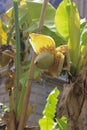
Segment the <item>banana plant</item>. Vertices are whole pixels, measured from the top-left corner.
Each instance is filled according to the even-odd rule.
[[[55,22],[56,28],[61,35],[67,40],[67,48],[66,50],[64,44],[63,47],[59,46],[60,47],[55,47],[55,43],[52,37],[48,37],[40,34],[30,34],[30,42],[33,48],[37,55],[36,61],[35,62],[36,66],[40,68],[42,72],[52,77],[56,77],[59,76],[64,68],[64,66],[66,63],[69,69],[65,69],[68,75],[68,83],[64,85],[64,88],[62,96],[60,101],[59,108],[59,117],[61,117],[62,116],[65,109],[66,109],[67,113],[68,122],[67,123],[67,129],[70,130],[76,130],[76,129],[80,130],[84,130],[84,122],[87,106],[87,100],[85,94],[86,96],[87,85],[86,81],[87,75],[87,54],[86,56],[87,48],[87,39],[86,35],[87,31],[87,21],[85,20],[80,20],[80,16],[77,8],[75,3],[71,0],[63,0],[60,4],[56,11],[55,18]],[[48,52],[49,54],[49,59],[48,61],[47,58]],[[62,53],[61,56],[57,57],[59,53]],[[54,59],[50,59],[50,57],[54,56]],[[67,56],[67,51],[68,49],[68,54]],[[53,61],[49,62],[49,60],[51,60]],[[45,67],[44,64],[44,63],[46,63]],[[59,66],[60,63],[61,69]],[[61,62],[62,60],[62,64]]]
[[[45,20],[43,28],[41,31],[42,34],[38,34],[34,33],[38,30],[39,15],[40,17],[41,8],[42,4],[40,1],[40,3],[33,1],[27,1],[22,5],[19,6],[19,13],[18,20],[20,28],[21,28],[25,34],[25,32],[29,33],[29,37],[30,37],[29,41],[35,52],[37,56],[34,62],[37,67],[40,68],[41,72],[42,72],[51,77],[58,77],[62,73],[62,69],[66,71],[68,76],[68,83],[64,85],[64,88],[62,97],[59,106],[59,113],[60,118],[63,114],[63,112],[66,108],[68,118],[67,127],[68,130],[76,130],[78,127],[78,130],[83,130],[84,128],[84,118],[87,107],[86,104],[87,104],[86,97],[87,84],[86,79],[87,74],[86,61],[87,57],[86,53],[87,49],[86,39],[87,27],[87,22],[86,20],[82,22],[81,23],[80,18],[78,10],[74,2],[70,0],[63,0],[60,4],[57,10],[55,10],[52,6],[48,4]],[[9,22],[5,24],[8,26],[4,25],[5,29],[8,29],[14,22],[13,13],[13,9],[10,9],[6,14],[6,20]],[[16,107],[16,112],[18,112],[19,110],[18,121],[19,121],[20,114],[21,108],[20,106]],[[22,100],[18,100],[16,104],[20,103],[22,107]],[[34,11],[36,10],[36,6],[38,6],[38,11]],[[25,94],[22,94],[21,99],[23,99],[24,95]],[[55,25],[54,23],[55,20]],[[14,116],[13,114],[12,117]],[[16,120],[11,120],[14,121]]]
[[[66,1],[68,0],[64,0],[60,5],[56,12],[55,18],[55,22],[57,29],[64,37],[68,39],[68,44],[70,56],[71,63],[71,67],[72,71],[71,69],[72,72],[70,73],[75,74],[76,72],[79,64],[80,56],[80,19],[78,11],[76,7],[75,3],[71,2],[72,1],[68,2]],[[63,14],[62,16],[62,12],[64,12]]]
[[[5,16],[4,16],[6,21],[5,21],[3,25],[5,30],[7,34],[6,40],[5,38],[7,44],[10,44],[10,42],[7,43],[8,39],[11,40],[11,39],[7,38],[13,36],[14,32],[16,33],[16,43],[15,48],[16,46],[16,58],[14,54],[14,58],[16,63],[16,75],[13,77],[13,74],[9,75],[10,80],[9,80],[11,83],[11,78],[13,78],[12,82],[10,90],[13,90],[9,92],[11,92],[10,99],[10,118],[8,128],[10,129],[8,130],[13,129],[21,129],[16,127],[20,127],[16,125],[20,124],[21,114],[22,109],[23,105],[23,101],[25,94],[25,92],[27,81],[21,82],[20,77],[20,34],[19,29],[23,29],[22,30],[24,33],[38,30],[38,28],[39,18],[42,6],[43,3],[41,1],[40,3],[32,1],[28,1],[23,4],[25,5],[20,5],[18,9],[18,1],[16,0],[14,0],[14,8],[12,8],[6,12]],[[56,43],[57,45],[60,44],[66,43],[66,40],[60,35],[57,36],[57,32],[54,26],[53,25],[54,21],[53,18],[55,13],[55,9],[49,4],[48,3],[46,14],[46,18],[44,26],[42,31],[44,32],[42,33],[49,33],[54,36],[55,40],[59,39],[60,43]],[[21,94],[19,95],[20,91],[19,93],[20,82],[24,84],[22,84],[23,88]],[[31,111],[27,108],[28,113],[26,113],[29,117],[29,113]],[[23,126],[22,129],[23,129],[25,125],[25,122],[23,122],[22,125]],[[38,7],[38,11],[35,11],[36,7],[37,5]],[[49,13],[51,14],[49,18]],[[15,96],[17,98],[14,98],[14,94]],[[6,53],[7,55],[9,54],[7,53]],[[35,25],[37,26],[33,26],[34,25]],[[19,16],[18,14],[19,12]],[[52,27],[52,31],[51,29]],[[9,31],[10,29],[10,33]],[[12,45],[12,42],[11,43]]]
[[[86,64],[86,54],[85,56],[86,50],[86,32],[87,34],[86,27],[87,26],[86,23],[87,23],[85,19],[84,19],[82,23],[81,22],[78,10],[74,2],[70,1],[69,3],[67,0],[64,0],[60,5],[57,10],[56,13],[55,17],[55,21],[56,27],[59,33],[65,37],[67,40],[68,38],[68,44],[70,56],[71,64],[70,62],[71,66],[71,72],[73,75],[79,72],[79,70]],[[62,12],[64,12],[63,14],[62,16]],[[84,56],[85,58],[83,58]],[[82,26],[83,25],[85,26]]]
[[[74,130],[78,128],[78,130],[83,130],[84,128],[84,120],[87,107],[85,104],[87,101],[85,95],[85,91],[87,84],[82,85],[85,81],[86,82],[87,75],[85,74],[86,72],[87,67],[86,65],[87,61],[87,57],[86,53],[87,49],[87,42],[86,35],[87,31],[86,29],[87,25],[87,21],[85,20],[80,20],[80,16],[77,8],[74,2],[70,0],[63,0],[59,6],[56,12],[55,18],[55,22],[58,32],[62,34],[64,37],[68,39],[68,45],[70,60],[70,74],[71,74],[68,79],[69,79],[70,83],[65,85],[59,109],[60,113],[61,113],[61,109],[65,110],[64,109],[65,106],[67,109],[67,117],[69,118],[68,122],[67,127],[68,130]],[[74,122],[76,121],[77,123]],[[83,77],[84,75],[84,79]],[[65,96],[65,100],[64,98]],[[83,112],[84,110],[84,114]],[[61,116],[61,114],[59,115]]]

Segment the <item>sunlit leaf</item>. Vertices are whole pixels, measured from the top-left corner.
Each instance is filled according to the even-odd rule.
[[[54,123],[52,119],[48,117],[43,117],[45,118],[40,119],[39,123],[40,125],[40,130],[52,130]]]
[[[71,62],[71,68],[72,74],[75,74],[76,70],[77,70],[78,62],[80,55],[80,22],[79,13],[77,8],[74,2],[65,0],[63,0],[60,4],[56,12],[55,18],[55,22],[58,32],[65,37],[68,38],[69,41],[68,42],[70,56]]]
[[[70,37],[69,36],[69,32],[68,23],[68,16],[66,8],[67,2],[67,0],[63,0],[59,5],[56,11],[55,20],[56,27],[59,33],[65,37],[66,38]]]
[[[20,5],[22,5],[26,4],[26,0],[21,0],[20,3]]]
[[[54,123],[53,119],[55,115],[56,109],[56,105],[58,101],[57,96],[58,98],[59,92],[59,91],[56,87],[49,95],[47,99],[47,103],[44,109],[43,114],[43,118],[40,119],[39,122],[41,130],[52,130],[54,125]]]
[[[77,70],[78,66],[78,62],[80,57],[80,20],[78,11],[76,6],[75,3],[71,2],[70,1],[67,5],[68,20],[69,24],[69,35],[70,39],[68,44],[69,48],[70,57],[71,61],[71,64],[72,74],[75,74]]]

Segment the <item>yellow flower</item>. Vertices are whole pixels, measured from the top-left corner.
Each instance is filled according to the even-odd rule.
[[[0,20],[0,43],[2,44],[6,44],[7,36],[7,35],[3,29],[2,20]]]
[[[54,40],[50,37],[45,35],[32,33],[33,34],[28,35],[30,36],[30,39],[29,40],[33,49],[37,55],[36,60],[35,58],[35,63],[37,67],[41,69],[43,72],[52,77],[54,77],[59,76],[61,72],[64,65],[65,54],[67,53],[64,52],[64,48],[60,49],[59,47],[56,48]],[[65,50],[66,52],[66,49]]]
[[[20,0],[20,5],[22,5],[26,4],[26,1],[24,0]]]
[[[28,35],[30,36],[30,42],[33,48],[37,55],[38,54],[39,54],[43,52],[49,52],[47,51],[52,52],[55,50],[55,44],[54,40],[50,37],[45,35],[32,33],[33,34]]]

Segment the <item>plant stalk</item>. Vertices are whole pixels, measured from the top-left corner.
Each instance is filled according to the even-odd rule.
[[[18,0],[13,0],[14,10],[14,16],[15,24],[16,38],[16,73],[15,86],[15,95],[16,93],[15,97],[16,95],[15,104],[15,111],[17,114],[17,109],[18,103],[19,99],[18,101],[19,97],[18,95],[19,93],[19,88],[18,90],[19,86],[20,72],[20,39],[19,28],[18,15]]]
[[[44,0],[44,3],[43,4],[41,13],[40,18],[39,24],[38,28],[37,33],[40,33],[42,29],[44,23],[44,19],[46,11],[46,7],[47,7],[48,0]]]
[[[19,124],[18,129],[19,130],[24,130],[24,123],[26,111],[29,103],[30,96],[32,84],[32,82],[34,75],[34,68],[35,64],[34,66],[34,60],[36,56],[35,52],[33,52],[33,54],[30,68],[29,77],[28,83],[25,94],[23,103],[23,107],[22,110]],[[47,4],[48,0],[44,0],[43,7],[42,5],[42,10],[39,23],[38,32],[40,32],[41,31],[43,26],[44,20],[46,9]]]
[[[17,111],[18,101],[19,95],[18,97],[19,91],[18,87],[19,88],[20,71],[20,41],[19,30],[18,15],[18,0],[13,0],[14,12],[14,24],[11,29],[11,31],[8,37],[7,42],[8,43],[9,43],[10,35],[13,30],[13,29],[15,25],[16,39],[16,74],[15,78],[16,76],[15,81],[15,85],[14,83],[15,87],[15,91],[16,92],[11,92],[10,99],[10,113],[8,125],[8,129],[11,130],[16,130],[16,126],[17,128],[16,123],[16,117]],[[14,98],[14,93],[15,93],[15,97],[17,98]],[[13,89],[12,91],[14,91]]]

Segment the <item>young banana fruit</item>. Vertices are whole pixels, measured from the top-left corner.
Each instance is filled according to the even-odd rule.
[[[40,54],[36,57],[36,58],[34,62],[37,67],[41,69],[47,69],[53,65],[54,61],[54,55],[52,53],[48,52],[44,52]]]
[[[68,46],[67,45],[63,45],[59,47],[58,46],[55,50],[55,53],[54,54],[50,52],[43,52],[38,55],[37,56],[34,62],[37,67],[43,70],[43,72],[50,76],[54,77],[56,76],[60,76],[61,71],[64,69],[68,71],[70,71],[70,62],[68,50]]]

